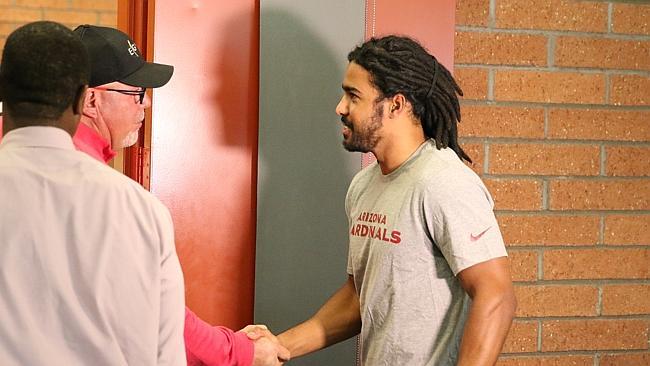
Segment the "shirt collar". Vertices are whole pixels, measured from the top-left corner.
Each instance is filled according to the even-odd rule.
[[[96,159],[102,162],[107,163],[115,157],[116,153],[110,146],[110,142],[105,139],[93,129],[85,124],[80,122],[77,130],[73,138],[74,145],[78,150],[86,153]]]
[[[70,150],[74,150],[71,136],[64,130],[60,128],[48,126],[30,126],[15,129],[9,132],[5,135],[0,143],[0,147],[39,147],[54,148]]]

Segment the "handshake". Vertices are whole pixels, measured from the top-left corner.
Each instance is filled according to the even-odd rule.
[[[265,325],[249,325],[239,331],[245,333],[254,343],[254,356],[252,366],[269,366],[282,365],[291,358],[289,350],[282,345],[280,343],[273,333],[271,333]]]

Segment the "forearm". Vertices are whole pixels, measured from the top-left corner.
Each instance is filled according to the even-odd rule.
[[[458,366],[486,366],[495,364],[500,353],[514,316],[516,301],[513,293],[507,292],[498,297],[490,294],[484,296],[478,295],[474,297],[465,326],[459,354]]]
[[[187,308],[185,310],[185,323],[184,336],[186,349],[188,356],[188,364],[199,364],[207,366],[222,365],[252,365],[253,353],[254,348],[253,343],[244,333],[236,333],[229,329],[224,327],[214,327],[196,316],[192,311]]]
[[[358,299],[351,278],[345,285],[334,294],[312,318],[284,332],[278,336],[280,343],[290,350],[292,359],[297,357],[316,351],[349,338],[359,333],[361,324]]]
[[[324,327],[312,318],[278,335],[279,342],[289,350],[292,358],[298,357],[326,347],[327,345],[325,331]]]

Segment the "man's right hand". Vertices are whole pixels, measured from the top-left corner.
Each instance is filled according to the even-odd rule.
[[[250,339],[254,341],[254,353],[253,366],[274,366],[281,365],[290,359],[290,354],[288,350],[280,344],[275,336],[264,325],[250,325],[241,330],[241,332],[245,332]]]

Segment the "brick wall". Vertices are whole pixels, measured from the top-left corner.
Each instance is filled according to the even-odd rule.
[[[463,119],[459,126],[463,142],[475,162],[472,166],[483,178],[495,198],[497,215],[509,250],[519,307],[499,365],[545,366],[556,365],[649,365],[650,287],[650,5],[639,2],[502,0],[457,0],[455,57],[456,76],[466,95],[462,103]]]
[[[117,0],[0,0],[0,50],[4,47],[6,37],[19,26],[26,23],[39,20],[49,20],[61,23],[73,28],[81,24],[91,24],[115,27],[117,23]]]

